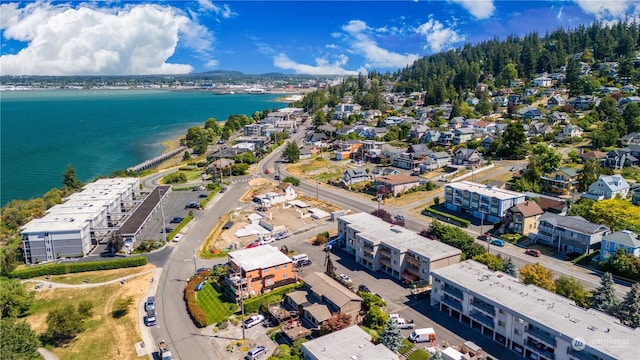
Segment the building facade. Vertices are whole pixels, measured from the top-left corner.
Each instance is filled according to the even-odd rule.
[[[598,311],[590,309],[586,310],[574,305],[572,301],[554,293],[532,285],[524,285],[515,278],[499,272],[490,271],[486,266],[470,259],[461,263],[432,271],[433,285],[430,300],[431,304],[455,319],[467,325],[504,346],[505,350],[502,359],[522,357],[541,360],[626,359],[637,358],[637,341],[640,337],[640,330],[621,325],[618,319]]]
[[[545,213],[540,218],[539,230],[536,241],[555,248],[560,252],[568,253],[573,252],[582,254],[589,253],[593,250],[600,247],[600,242],[604,236],[611,232],[610,228],[603,225],[590,223],[583,218],[578,216],[565,216],[549,213]]]
[[[544,212],[537,203],[531,200],[530,200],[517,204],[507,210],[504,220],[504,230],[507,232],[512,232],[524,235],[528,235],[533,232],[537,232],[539,223],[539,219]]]
[[[491,185],[484,185],[467,181],[461,181],[445,185],[445,205],[447,209],[455,211],[460,211],[471,215],[476,218],[480,218],[490,223],[501,222],[507,210],[513,206],[525,201],[525,195],[517,192],[497,188]]]
[[[591,199],[596,201],[615,198],[619,196],[622,199],[626,198],[630,190],[630,185],[621,175],[600,175],[598,180],[589,186],[587,192],[583,193],[581,197]]]
[[[604,236],[601,241],[600,252],[600,259],[606,259],[615,255],[618,249],[621,249],[625,254],[640,257],[640,235],[628,230],[624,230]]]

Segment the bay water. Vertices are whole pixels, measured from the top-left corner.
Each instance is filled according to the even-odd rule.
[[[0,204],[4,205],[14,199],[27,199],[41,196],[52,188],[62,186],[63,175],[69,163],[75,168],[78,179],[85,182],[102,175],[110,175],[113,171],[125,169],[161,154],[164,150],[162,142],[185,134],[189,127],[203,124],[209,117],[223,122],[229,115],[244,114],[250,116],[257,111],[286,107],[287,103],[275,102],[282,95],[274,94],[252,95],[239,94],[215,95],[210,92],[147,90],[41,90],[35,91],[0,91]]]

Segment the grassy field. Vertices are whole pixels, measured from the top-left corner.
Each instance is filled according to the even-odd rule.
[[[88,283],[99,283],[106,282],[130,275],[143,272],[154,268],[155,267],[149,264],[142,267],[109,270],[92,272],[57,275],[51,275],[47,281],[74,285],[81,284],[88,280]],[[45,277],[38,277],[34,280],[46,280]]]
[[[226,319],[237,311],[238,307],[235,302],[229,302],[229,300],[221,294],[208,282],[201,291],[196,292],[196,301],[205,313],[210,324],[217,324]]]
[[[333,164],[324,158],[317,157],[313,159],[301,161],[302,162],[296,164],[287,166],[287,171],[297,176],[305,178],[313,178],[325,183],[330,179],[336,179],[342,177],[345,167],[342,163]]]
[[[122,359],[139,359],[136,353],[134,344],[141,340],[139,333],[137,304],[146,294],[153,273],[147,273],[128,280],[124,285],[114,284],[90,288],[58,288],[44,290],[37,293],[35,303],[25,320],[30,323],[35,332],[42,335],[46,330],[46,318],[49,311],[67,304],[77,305],[81,301],[90,300],[93,305],[93,314],[85,323],[85,330],[68,344],[62,347],[47,346],[60,359],[103,359],[107,358]],[[94,281],[98,279],[117,278],[130,274],[130,269],[124,269],[92,273],[78,274],[73,274],[82,280],[91,277]],[[131,301],[124,316],[116,318],[112,315],[115,304],[128,299]],[[101,275],[100,273],[115,272],[119,274],[109,274]]]

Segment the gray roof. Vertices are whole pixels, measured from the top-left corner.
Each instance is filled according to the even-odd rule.
[[[371,341],[371,335],[357,326],[352,326],[306,342],[302,344],[303,354],[310,354],[309,358],[324,360],[341,360],[356,359],[365,360],[369,359],[384,360],[396,360],[400,357],[392,351],[381,344],[374,345]]]
[[[316,319],[317,322],[321,323],[331,318],[331,313],[329,309],[326,305],[316,303],[316,304],[309,305],[305,307],[304,308],[305,311],[312,315],[314,319]]]
[[[268,245],[235,251],[228,254],[230,260],[232,260],[241,268],[246,271],[269,268],[278,265],[292,263],[292,260],[275,247]]]
[[[307,292],[305,291],[297,290],[286,294],[285,296],[290,298],[296,305],[300,305],[302,306],[310,304],[307,297]]]
[[[607,231],[610,229],[604,225],[594,224],[589,222],[583,218],[578,216],[563,216],[547,212],[541,216],[539,220],[541,223],[545,221],[557,227],[559,227],[573,230],[573,231],[582,233],[587,234],[595,234],[601,232]]]
[[[324,273],[314,272],[305,277],[303,280],[311,289],[315,293],[328,299],[337,306],[341,307],[352,301],[363,301],[360,297]]]
[[[618,175],[600,175],[599,179],[590,186],[590,187],[598,183],[602,183],[612,191],[614,192],[623,189],[629,189],[629,184],[622,176]]]
[[[604,241],[614,242],[623,245],[634,248],[640,248],[640,235],[634,233],[634,232],[627,230],[616,232],[605,236],[601,239]]]

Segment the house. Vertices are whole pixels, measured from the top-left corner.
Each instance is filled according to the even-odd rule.
[[[510,94],[507,99],[508,105],[509,106],[517,106],[521,104],[522,104],[522,98],[520,95],[514,94]]]
[[[445,146],[449,146],[453,144],[454,139],[454,135],[453,131],[445,131],[440,133],[440,135],[436,141],[437,146],[438,145]]]
[[[345,170],[343,177],[341,180],[342,183],[347,186],[353,185],[353,184],[365,181],[371,181],[371,176],[367,173],[365,169],[361,167],[352,168]]]
[[[495,131],[495,123],[488,121],[480,120],[482,121],[477,121],[473,126],[473,131],[477,133],[488,134],[492,132],[492,130]]]
[[[503,231],[517,233],[527,236],[532,232],[537,232],[540,217],[544,212],[536,202],[531,200],[529,200],[513,206],[507,210],[503,219]]]
[[[375,344],[372,340],[372,336],[358,326],[351,326],[329,334],[305,342],[301,344],[302,358],[306,360],[325,360],[348,359],[356,360],[359,359],[398,360],[400,359],[399,355],[388,348],[381,343]]]
[[[565,124],[570,124],[571,120],[571,117],[565,112],[552,111],[547,118],[547,120],[550,126],[555,126]]]
[[[539,78],[535,78],[533,81],[534,86],[539,87],[550,87],[552,84],[552,79],[549,77],[537,77]]]
[[[339,144],[337,149],[334,151],[336,160],[346,160],[351,158],[361,147],[363,143],[356,141],[346,141]]]
[[[536,108],[526,108],[519,111],[518,110],[518,114],[522,116],[522,117],[525,121],[540,120],[544,119],[544,115],[541,110],[540,110]]]
[[[296,282],[297,278],[291,258],[284,254],[274,246],[265,245],[252,248],[229,252],[228,255],[228,263],[229,273],[225,276],[224,287],[224,291],[232,299],[238,299],[242,293],[245,296],[255,296],[272,290],[285,285],[291,284]]]
[[[550,196],[548,196],[531,192],[525,192],[526,198],[528,200],[534,199],[545,213],[547,212],[562,215],[566,215],[568,208],[567,200],[559,198]]]
[[[484,137],[481,142],[480,145],[483,149],[490,149],[491,145],[498,137],[495,135],[490,135]]]
[[[634,93],[638,91],[639,87],[632,84],[628,84],[623,86],[619,89],[623,92],[630,93]],[[640,98],[637,100],[640,101]]]
[[[395,197],[404,192],[420,185],[420,178],[412,176],[398,174],[396,175],[379,176],[374,178],[374,187],[378,189],[383,186],[387,188],[392,196]]]
[[[258,149],[266,147],[266,145],[270,142],[270,138],[266,136],[240,136],[236,138],[235,139],[236,144],[245,143],[247,143],[254,144],[255,148],[259,148]]]
[[[518,192],[496,188],[490,185],[485,185],[467,181],[461,181],[459,182],[450,183],[445,186],[445,207],[450,210],[462,212],[490,223],[501,222],[507,210],[519,203],[525,202],[525,195]]]
[[[376,176],[396,175],[400,173],[398,170],[390,167],[376,167],[371,171],[371,175],[375,177]]]
[[[410,153],[402,153],[393,159],[391,164],[392,166],[407,170],[412,170],[416,168],[421,164],[423,160],[419,157],[415,157]]]
[[[451,159],[450,155],[446,152],[431,152],[428,156],[424,158],[422,163],[419,166],[421,174],[422,173],[435,170],[441,168],[446,167],[450,163]]]
[[[604,236],[601,241],[600,252],[600,259],[605,260],[615,255],[618,249],[622,249],[623,252],[628,255],[632,255],[636,257],[640,257],[640,235],[628,230],[623,230]]]
[[[294,187],[291,183],[281,182],[277,187],[275,192],[268,192],[264,194],[255,196],[260,199],[260,203],[265,206],[273,206],[277,204],[297,199],[297,194]]]
[[[354,132],[355,132],[355,127],[347,125],[342,127],[336,131],[336,135],[341,136],[346,136]]]
[[[457,129],[453,130],[454,134],[453,144],[457,145],[466,143],[472,140],[474,136],[474,132],[473,128],[462,127],[464,128],[462,128]]]
[[[410,283],[414,281],[429,281],[431,270],[451,265],[459,262],[461,253],[459,249],[441,242],[428,239],[411,230],[390,224],[379,218],[367,213],[362,212],[338,217],[338,237],[344,240],[344,251],[355,258],[355,262],[371,271],[381,271],[396,279]]]
[[[603,225],[595,224],[589,222],[583,218],[578,216],[565,216],[549,213],[544,213],[539,219],[540,222],[536,241],[546,245],[551,246],[560,252],[567,253],[576,252],[574,253],[585,254],[589,253],[593,250],[599,248],[602,237],[610,233],[610,228]]]
[[[455,165],[476,166],[482,163],[483,159],[479,152],[475,149],[460,148],[455,152],[453,157],[452,162]]]
[[[584,164],[588,159],[592,159],[597,163],[602,165],[607,156],[607,153],[605,152],[600,151],[596,150],[592,150],[592,151],[587,152],[580,155],[579,156]]]
[[[409,131],[408,138],[409,139],[415,139],[413,138],[419,139],[423,136],[425,132],[429,131],[429,129],[427,126],[418,124],[419,125],[413,124]]]
[[[620,175],[600,175],[599,179],[588,187],[588,191],[582,194],[582,198],[586,198],[598,201],[605,199],[610,199],[618,197],[625,199],[630,191],[630,186],[626,180]]]
[[[549,109],[554,108],[559,106],[563,106],[566,104],[566,100],[563,96],[558,94],[558,95],[551,96],[547,101],[547,109]]]
[[[631,198],[631,202],[635,205],[636,205],[640,206],[640,184],[636,183],[631,187],[630,192]]]
[[[620,145],[623,146],[636,145],[640,145],[640,133],[638,132],[632,132],[621,137],[620,140]]]
[[[543,137],[554,132],[554,130],[550,125],[540,122],[535,121],[530,124],[528,128],[527,135],[528,137],[543,136]]]
[[[541,183],[543,192],[561,195],[568,195],[573,192],[576,188],[578,181],[579,170],[573,168],[563,167],[549,174],[541,175]]]
[[[464,122],[464,117],[460,116],[459,116],[451,118],[448,123],[449,129],[457,129],[462,127]]]
[[[581,96],[573,97],[567,100],[566,104],[571,106],[577,110],[589,110],[594,108],[599,105],[601,99],[594,96],[588,95]]]
[[[578,126],[570,124],[563,127],[562,131],[555,137],[556,141],[562,141],[566,139],[579,138],[581,138],[583,134],[583,129]]]
[[[616,169],[620,169],[625,167],[636,166],[640,165],[640,160],[638,155],[637,155],[640,151],[633,152],[630,148],[635,147],[640,149],[640,145],[630,145],[629,147],[617,149],[610,151],[607,155],[604,162],[606,166]]]
[[[394,126],[396,126],[400,124],[405,122],[405,119],[401,117],[395,116],[390,116],[386,118],[383,121],[384,126],[388,128]]]

